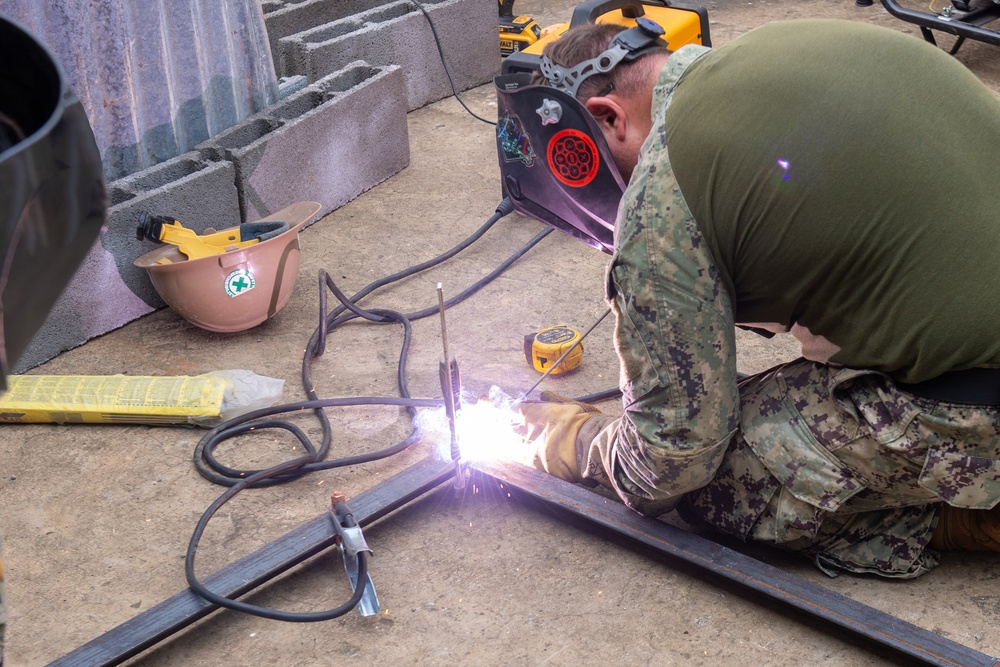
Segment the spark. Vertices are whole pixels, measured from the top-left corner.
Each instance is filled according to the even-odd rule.
[[[489,398],[472,401],[462,398],[456,419],[456,425],[463,461],[503,460],[529,462],[533,450],[532,444],[517,432],[523,427],[523,417],[512,406],[514,401],[495,387],[490,390]],[[416,424],[422,436],[435,441],[443,458],[450,458],[450,434],[444,408],[421,412],[416,419]]]

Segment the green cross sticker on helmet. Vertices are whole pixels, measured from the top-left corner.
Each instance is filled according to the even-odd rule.
[[[227,295],[232,298],[236,297],[252,289],[256,286],[256,281],[252,273],[247,268],[241,268],[231,272],[226,278],[224,286]]]

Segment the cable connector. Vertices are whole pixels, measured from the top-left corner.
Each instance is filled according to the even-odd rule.
[[[501,218],[513,212],[514,208],[512,201],[509,197],[505,197],[496,207],[496,213],[500,214]]]

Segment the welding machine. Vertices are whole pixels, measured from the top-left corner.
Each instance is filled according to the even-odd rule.
[[[577,84],[588,76],[586,62],[568,70],[554,65],[542,55],[543,48],[570,29],[588,23],[612,23],[624,27],[606,51],[592,61],[602,61],[605,72],[622,62],[630,62],[655,49],[676,49],[688,44],[710,45],[707,11],[702,7],[663,0],[589,0],[576,8],[570,22],[549,31],[538,42],[505,58],[500,75],[494,78],[498,103],[497,144],[503,190],[517,212],[547,224],[605,252],[613,251],[613,232],[618,206],[627,185],[619,172],[597,122],[575,96]],[[539,85],[531,80],[533,72],[544,72],[549,83]]]
[[[517,50],[506,57],[502,65],[501,74],[510,74],[518,72],[533,72],[539,69],[542,51],[548,44],[558,39],[569,29],[587,23],[608,23],[621,25],[625,28],[635,26],[637,18],[644,17],[659,25],[664,31],[663,37],[672,51],[686,44],[700,44],[711,47],[707,10],[701,6],[664,0],[589,0],[576,7],[569,22],[546,30],[544,35],[529,45]]]
[[[524,49],[537,42],[541,35],[541,27],[529,16],[515,16],[513,12],[514,0],[499,0],[499,27],[501,56],[506,56]]]

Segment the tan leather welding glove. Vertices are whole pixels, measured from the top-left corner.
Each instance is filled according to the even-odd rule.
[[[528,462],[534,467],[567,481],[580,483],[581,479],[577,438],[583,425],[591,418],[601,414],[599,410],[593,406],[573,401],[564,403],[554,402],[529,402],[525,401],[518,406],[519,413],[523,416],[525,423],[523,435],[527,442],[537,442],[531,458]],[[585,451],[589,446],[589,442],[582,445]]]

